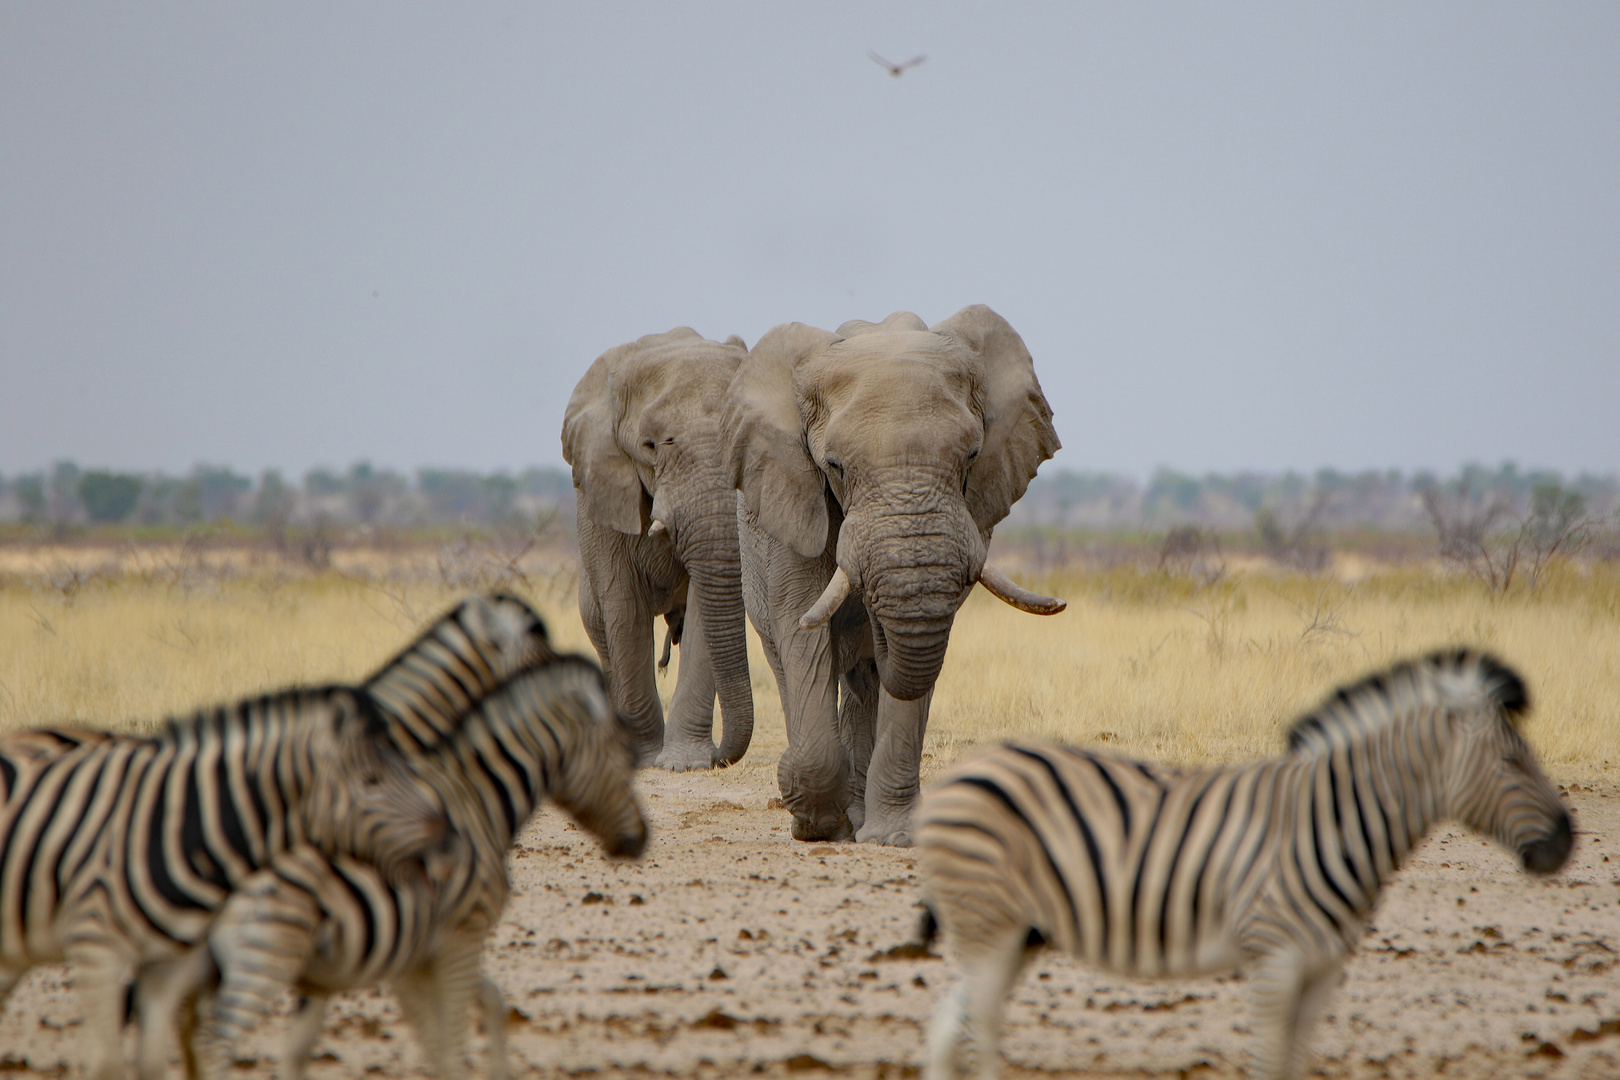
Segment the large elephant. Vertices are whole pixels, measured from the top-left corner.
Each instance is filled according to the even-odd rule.
[[[725,419],[731,479],[737,488],[746,611],[764,642],[781,694],[789,745],[777,771],[796,840],[844,839],[909,845],[911,811],[918,793],[921,750],[931,698],[955,614],[976,582],[1023,610],[1052,615],[1064,602],[1024,591],[984,561],[992,531],[1060,443],[1020,335],[990,308],[973,305],[930,329],[912,313],[898,312],[878,324],[850,321],[833,334],[800,323],[777,326],[756,344],[729,387]]]
[[[753,733],[753,700],[748,665],[734,492],[725,470],[720,422],[727,387],[747,352],[740,337],[719,344],[683,327],[611,349],[596,360],[574,390],[566,411],[561,441],[578,494],[577,524],[581,563],[579,598],[582,619],[601,661],[610,697],[635,727],[639,761],[678,771],[728,765],[743,757]],[[671,639],[681,646],[681,662],[666,731],[654,673],[654,620],[661,613],[668,625],[663,662],[667,663]],[[724,727],[721,745],[713,745],[713,707],[718,694]]]

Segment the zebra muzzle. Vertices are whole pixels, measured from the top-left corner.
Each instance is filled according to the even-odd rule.
[[[1533,841],[1522,848],[1520,854],[1525,870],[1531,873],[1544,875],[1556,872],[1565,864],[1573,847],[1573,835],[1569,815],[1564,813],[1559,815],[1551,836]]]

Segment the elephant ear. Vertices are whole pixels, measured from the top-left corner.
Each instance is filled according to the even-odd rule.
[[[768,534],[807,558],[821,554],[827,545],[829,524],[825,493],[825,480],[806,448],[799,404],[793,376],[796,363],[834,338],[828,332],[799,323],[779,325],[761,338],[740,365],[729,386],[722,424],[727,439],[728,469],[733,485],[742,493],[744,506]]]
[[[955,338],[979,358],[985,410],[985,436],[980,455],[968,474],[967,505],[986,540],[1026,489],[1040,464],[1062,447],[1051,421],[1052,411],[1044,397],[1034,371],[1032,359],[1019,334],[1003,318],[985,305],[972,305],[930,329]]]
[[[578,493],[578,512],[598,523],[628,534],[641,535],[650,523],[645,494],[634,462],[619,448],[615,435],[618,418],[615,397],[611,392],[609,375],[621,347],[599,356],[575,388],[565,412],[562,436],[564,458],[572,467],[574,485]]]

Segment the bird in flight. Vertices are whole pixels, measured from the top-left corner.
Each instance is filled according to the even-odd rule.
[[[925,54],[920,54],[910,59],[900,63],[895,63],[887,60],[872,50],[868,50],[868,56],[876,63],[887,70],[892,77],[899,78],[907,69],[917,66],[926,60]]]

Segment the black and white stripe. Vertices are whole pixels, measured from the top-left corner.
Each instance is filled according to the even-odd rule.
[[[376,703],[387,722],[388,733],[407,754],[430,749],[457,732],[460,720],[493,688],[512,675],[545,662],[554,656],[541,618],[526,602],[506,592],[469,596],[432,623],[410,644],[360,686]]]
[[[404,763],[368,699],[345,687],[318,687],[264,695],[171,721],[150,738],[44,730],[0,738],[0,757],[29,766],[11,775],[0,836],[0,981],[7,990],[33,963],[70,960],[93,1046],[92,1077],[113,1077],[122,1073],[120,1044],[127,974],[136,964],[173,955],[199,940],[232,886],[293,845],[307,842],[392,865],[444,844],[448,829],[436,791]]]
[[[565,657],[515,677],[492,692],[440,747],[438,767],[455,776],[450,789],[481,797],[476,804],[453,805],[452,818],[475,826],[456,855],[430,858],[419,873],[389,876],[362,862],[302,849],[283,856],[232,895],[209,934],[205,961],[163,973],[164,984],[142,988],[142,1001],[176,1003],[209,977],[218,976],[204,1058],[224,1053],[273,1006],[283,988],[295,985],[305,1000],[290,1034],[282,1075],[303,1076],[330,994],[389,980],[437,1072],[449,1078],[464,1070],[468,1007],[477,999],[490,1037],[491,1073],[505,1076],[504,1005],[498,990],[480,972],[484,939],[499,918],[507,893],[505,856],[517,832],[546,797],[557,802],[600,839],[609,855],[636,857],[646,842],[646,824],[633,791],[634,755],[630,731],[608,701],[597,667],[582,658]],[[205,1075],[221,1072],[228,1055],[204,1064]],[[141,1066],[160,1074],[161,1057]]]
[[[1381,889],[1432,825],[1449,818],[1506,846],[1534,873],[1551,873],[1563,864],[1571,847],[1571,820],[1516,726],[1529,702],[1520,676],[1486,653],[1452,650],[1400,664],[1338,691],[1292,727],[1284,757],[1248,765],[1184,772],[1057,745],[1006,745],[952,768],[919,802],[917,839],[925,903],[957,953],[964,977],[937,1009],[929,1037],[929,1080],[955,1077],[962,1043],[976,1045],[980,1077],[994,1075],[1001,1013],[1008,990],[1032,948],[1047,944],[1113,973],[1149,978],[1245,971],[1251,978],[1257,1026],[1256,1076],[1296,1076],[1304,1067],[1303,1045]]]

